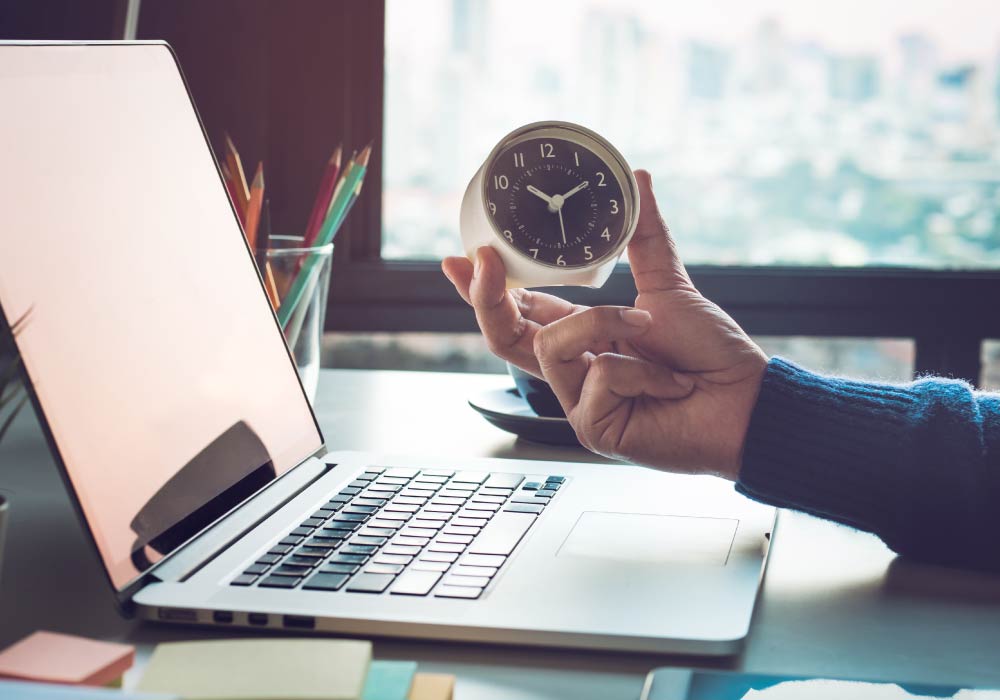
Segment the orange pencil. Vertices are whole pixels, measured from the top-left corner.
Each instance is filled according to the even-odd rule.
[[[249,200],[249,194],[247,182],[240,157],[232,140],[228,134],[225,134],[226,150],[226,160],[236,194],[237,208],[243,211],[244,217],[246,214],[246,210]]]
[[[342,154],[342,145],[338,145],[328,161],[322,177],[315,201],[304,233],[304,243],[306,247],[311,246],[319,231],[338,181],[338,176],[341,170]]]
[[[264,195],[264,185],[263,166],[262,162],[258,164],[250,190],[249,201],[247,207],[245,232],[248,244],[252,250],[256,250],[257,233],[260,221]]]
[[[234,205],[234,207],[241,225],[245,225],[245,213],[239,203],[239,199],[235,185],[232,179],[232,175],[227,163],[223,162],[220,167],[226,189]]]
[[[272,268],[269,262],[265,262],[265,273],[264,277],[265,281],[265,288],[269,299],[274,310],[277,311],[280,303],[279,299],[279,295]]]

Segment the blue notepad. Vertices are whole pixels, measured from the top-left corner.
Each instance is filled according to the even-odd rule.
[[[0,680],[0,697],[4,700],[178,700],[176,696],[159,694],[139,693],[130,693],[115,689],[106,689],[78,686],[47,684],[24,681],[6,681]]]
[[[404,661],[372,661],[369,670],[362,695],[362,700],[407,700],[414,676],[417,670],[417,663]]]

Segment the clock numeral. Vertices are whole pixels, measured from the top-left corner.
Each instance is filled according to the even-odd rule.
[[[554,146],[550,143],[541,143],[540,146],[541,154],[542,158],[554,158]]]
[[[606,187],[607,185],[605,181],[605,174],[602,172],[597,172],[597,176],[599,179],[598,186],[601,187]]]
[[[556,260],[556,264],[560,266],[566,266],[566,263],[567,264],[562,255],[559,255]]]
[[[611,240],[611,236],[608,227],[607,226],[601,234],[601,238],[605,239],[605,240],[609,241]]]
[[[491,214],[495,215],[497,210],[496,204],[495,203],[491,201],[487,201],[488,207],[491,213]]]
[[[516,167],[521,167],[523,168],[525,164],[524,159],[524,154],[520,152],[514,152],[514,163]]]
[[[580,166],[579,156],[578,152],[574,152],[575,165],[578,167]]]
[[[611,210],[610,210],[612,214],[616,214],[619,213],[619,208],[617,200],[611,199],[610,202],[611,206]]]
[[[494,179],[494,183],[495,189],[503,190],[507,190],[509,186],[509,181],[506,175],[502,175],[496,176],[495,174]]]
[[[538,255],[539,249],[535,248],[531,248],[528,250],[532,253],[534,258],[537,259]]]
[[[591,246],[587,245],[589,246],[584,246],[584,256],[586,261],[592,260],[594,256],[591,250]]]
[[[508,230],[504,230],[503,233],[504,236],[509,242],[513,243],[512,231]]]

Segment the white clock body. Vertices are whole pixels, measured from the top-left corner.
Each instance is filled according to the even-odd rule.
[[[478,247],[491,246],[499,255],[507,268],[507,288],[569,285],[600,287],[607,280],[635,231],[639,210],[638,188],[633,173],[622,155],[601,136],[583,127],[565,122],[551,121],[530,124],[515,130],[501,140],[474,175],[465,192],[460,213],[460,229],[465,253],[473,260]],[[519,164],[521,173],[535,173],[540,177],[554,174],[568,178],[566,187],[579,180],[567,193],[574,197],[572,205],[579,224],[572,232],[573,242],[569,244],[565,227],[561,229],[562,241],[558,239],[564,209],[570,209],[569,199],[557,193],[549,196],[530,186],[530,174],[517,179],[496,175],[499,156]],[[547,201],[551,219],[542,214],[538,225],[511,223],[509,229],[502,229],[496,217],[497,206],[523,211],[527,206],[543,207]],[[598,217],[601,208],[607,209],[609,202],[614,207],[613,224],[602,228],[607,221]],[[540,203],[524,187],[546,200]],[[614,199],[601,198],[610,191]],[[504,191],[498,189],[498,183],[507,185]]]

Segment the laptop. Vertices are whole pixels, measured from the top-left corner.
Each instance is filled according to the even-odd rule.
[[[26,318],[16,340],[36,414],[121,609],[156,622],[310,634],[385,636],[631,651],[726,655],[736,653],[748,632],[775,519],[775,509],[747,500],[721,479],[667,474],[630,466],[491,459],[457,459],[328,451],[271,307],[174,55],[164,43],[0,44],[0,154],[0,192],[4,202],[0,238],[0,307],[8,324]],[[338,425],[323,426],[336,446]]]

